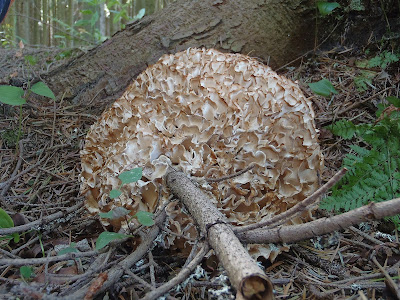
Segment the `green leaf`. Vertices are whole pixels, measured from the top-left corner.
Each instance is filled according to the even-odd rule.
[[[111,242],[118,239],[122,239],[128,237],[130,237],[130,235],[128,235],[112,232],[102,232],[99,236],[96,242],[96,247],[95,245],[96,250],[99,250],[105,247]]]
[[[102,218],[112,219],[113,217],[113,215],[112,210],[106,213],[99,213],[99,216]]]
[[[138,14],[134,16],[134,20],[138,20],[142,18],[145,14],[145,10],[146,12],[145,8],[143,8],[139,10]]]
[[[114,189],[110,191],[109,195],[111,199],[114,199],[120,196],[122,193],[121,191],[117,189]]]
[[[314,93],[325,97],[329,97],[332,94],[338,94],[338,93],[335,89],[330,81],[326,79],[323,79],[319,81],[314,83],[310,83],[308,84],[311,89]]]
[[[24,95],[24,91],[22,88],[11,86],[4,85],[0,86],[0,102],[11,105],[21,105],[26,103],[26,100],[21,97]]]
[[[400,107],[400,99],[396,97],[390,96],[386,98],[387,101],[392,104],[396,107]]]
[[[12,219],[7,213],[7,212],[0,208],[0,228],[9,228],[14,227],[14,223]]]
[[[320,13],[323,16],[331,14],[333,10],[341,6],[340,5],[340,4],[336,2],[327,2],[319,1],[318,3],[317,1],[317,6]]]
[[[135,182],[142,178],[142,168],[135,168],[133,169],[122,173],[117,177],[121,180],[122,184],[125,184]]]
[[[94,27],[96,23],[99,18],[99,15],[97,11],[92,15],[90,22],[91,26]]]
[[[124,216],[129,214],[131,212],[123,207],[117,207],[106,213],[99,213],[100,217],[103,218],[113,219],[117,219]]]
[[[12,237],[14,241],[14,243],[18,243],[20,240],[20,235],[18,233],[14,233],[13,232]]]
[[[85,20],[81,19],[81,20],[76,21],[73,26],[76,27],[83,27],[90,24],[90,21],[89,20]]]
[[[37,64],[37,58],[31,55],[26,55],[24,58],[25,62],[29,63],[32,67],[33,66]]]
[[[153,219],[154,215],[152,213],[144,211],[140,211],[136,213],[135,216],[139,222],[141,224],[145,226],[151,226],[155,224],[154,220]]]
[[[346,120],[340,120],[326,127],[328,129],[334,134],[340,136],[345,139],[349,139],[353,138],[355,133],[357,129],[355,125],[350,121]]]
[[[33,274],[33,268],[28,266],[21,266],[20,269],[20,273],[22,278],[25,279],[29,279]]]
[[[60,250],[57,254],[58,255],[62,255],[70,253],[75,253],[79,252],[77,248],[76,247],[76,243],[72,242],[70,246]]]
[[[93,14],[93,11],[89,10],[80,10],[80,12],[84,15],[89,15]]]
[[[43,82],[38,82],[33,85],[32,86],[30,90],[34,93],[39,95],[47,97],[52,99],[55,100],[55,96],[54,94],[47,85]]]

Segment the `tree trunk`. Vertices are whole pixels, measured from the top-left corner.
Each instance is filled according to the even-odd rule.
[[[162,54],[179,52],[189,47],[200,47],[215,48],[223,51],[240,52],[260,59],[273,67],[279,67],[311,49],[314,44],[314,20],[315,14],[314,1],[310,0],[256,0],[252,1],[240,0],[178,0],[170,4],[163,10],[153,15],[145,17],[141,20],[127,25],[125,30],[118,32],[110,39],[64,66],[42,76],[45,81],[55,93],[82,104],[93,107],[96,112],[100,112],[110,103],[120,96],[129,83],[150,64],[155,63]]]

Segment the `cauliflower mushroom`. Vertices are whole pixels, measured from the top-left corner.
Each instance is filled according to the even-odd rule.
[[[305,97],[297,84],[273,71],[255,59],[241,54],[222,53],[213,49],[191,49],[174,54],[162,56],[158,62],[144,70],[118,100],[101,117],[91,128],[87,136],[84,148],[81,152],[82,167],[81,180],[81,191],[86,197],[86,207],[92,213],[107,212],[116,207],[124,207],[134,214],[139,210],[154,212],[159,204],[169,199],[169,192],[163,181],[169,165],[199,179],[200,187],[216,199],[215,205],[225,214],[229,221],[236,225],[250,224],[283,212],[313,193],[318,187],[318,175],[323,165],[323,159],[318,142],[311,101]],[[196,232],[193,222],[178,202],[172,202],[167,207],[170,229],[179,234],[194,237]],[[136,167],[143,168],[142,180],[122,186],[122,193],[117,199],[110,199],[109,192],[119,187],[118,174]],[[112,225],[114,229],[127,228],[126,218],[114,220],[101,219],[104,225]],[[211,178],[219,178],[243,170],[251,164],[255,165],[249,171],[228,180],[206,181]],[[165,240],[167,247],[179,242],[176,236],[168,236]],[[304,215],[290,221],[294,223],[301,223],[310,216]]]

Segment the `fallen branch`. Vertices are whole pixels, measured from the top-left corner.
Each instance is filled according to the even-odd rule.
[[[375,254],[372,258],[372,260],[377,267],[378,267],[381,272],[385,277],[386,278],[385,283],[386,285],[392,293],[392,294],[396,296],[397,299],[400,299],[400,292],[398,287],[396,283],[388,273],[377,260],[375,256]]]
[[[233,232],[228,220],[212,203],[211,199],[192,183],[188,177],[182,172],[170,171],[166,177],[166,181],[169,188],[174,195],[179,198],[189,211],[192,217],[196,220],[201,232],[207,239],[209,243],[214,250],[220,262],[227,272],[232,285],[237,291],[236,299],[273,299],[272,284],[261,269],[244,248]]]
[[[106,274],[107,279],[102,282],[102,286],[95,291],[90,291],[90,296],[95,296],[107,290],[120,280],[126,269],[130,268],[145,255],[149,249],[152,245],[154,240],[159,234],[160,230],[157,224],[162,224],[166,216],[166,212],[162,212],[155,220],[156,224],[147,233],[142,236],[142,241],[134,252],[129,255],[124,259],[116,265],[109,270]],[[73,293],[67,296],[63,297],[59,297],[51,295],[43,297],[43,300],[51,300],[55,299],[60,300],[65,300],[84,299],[89,292],[91,285],[97,278],[90,283]]]
[[[209,247],[207,243],[205,243],[201,246],[200,250],[191,262],[180,271],[175,277],[156,289],[146,294],[146,296],[141,300],[149,300],[156,299],[164,294],[185,280],[201,262],[203,258],[208,251]]]
[[[400,214],[400,198],[378,203],[371,203],[367,205],[342,214],[327,218],[323,218],[303,224],[298,225],[282,226],[271,229],[261,229],[238,233],[237,236],[242,242],[251,243],[291,243],[322,235],[347,228],[360,223],[374,219],[379,219]]]
[[[53,262],[65,261],[83,257],[92,257],[98,255],[99,251],[87,251],[89,252],[69,253],[62,255],[49,257],[37,258],[28,258],[26,259],[18,258],[0,259],[0,265],[6,265],[21,266],[28,265],[43,264]]]
[[[64,210],[66,211],[60,211],[56,213],[47,216],[35,221],[22,225],[14,227],[0,229],[0,236],[3,235],[7,235],[15,233],[23,232],[31,230],[36,228],[60,218],[66,215],[71,213],[75,213],[77,210],[83,206],[83,202],[80,202],[75,205],[66,209]]]

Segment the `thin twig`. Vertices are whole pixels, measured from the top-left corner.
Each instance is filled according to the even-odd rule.
[[[155,263],[151,250],[150,250],[148,255],[149,259],[149,267],[150,275],[151,285],[154,290],[156,286],[155,273],[155,267],[154,269]]]
[[[375,244],[380,245],[384,244],[383,242],[373,237],[372,237],[366,233],[365,233],[358,229],[353,226],[350,226],[349,229],[357,234],[358,234],[366,239],[367,239]]]
[[[52,262],[64,261],[68,260],[72,260],[76,258],[85,257],[92,257],[98,255],[99,251],[87,251],[89,252],[69,253],[62,255],[50,257],[38,258],[31,258],[23,259],[19,258],[7,259],[0,259],[0,265],[9,265],[18,266],[31,265],[44,264]]]
[[[207,253],[209,249],[209,245],[206,243],[204,243],[197,254],[195,258],[185,267],[177,274],[177,276],[155,290],[146,294],[146,296],[141,300],[151,300],[156,299],[164,294],[176,286],[184,281],[193,271],[202,260]]]
[[[352,109],[357,107],[362,104],[374,98],[378,95],[383,93],[393,88],[394,85],[398,83],[400,81],[397,81],[397,82],[393,84],[393,86],[390,86],[386,88],[363,100],[358,102],[354,102],[353,104],[348,107],[337,113],[337,115],[341,115],[347,112]]]
[[[75,205],[66,209],[65,211],[60,211],[56,213],[47,216],[38,220],[22,225],[10,228],[6,228],[0,229],[0,235],[6,235],[27,231],[34,229],[34,228],[53,221],[71,213],[75,213],[77,210],[83,206],[83,202],[80,202]]]
[[[14,259],[19,259],[20,257],[3,249],[1,247],[0,249],[0,253],[4,254],[2,255],[8,256]]]
[[[400,299],[400,292],[398,287],[397,286],[397,285],[388,273],[381,265],[377,260],[375,256],[374,257],[373,255],[372,260],[374,263],[379,269],[384,276],[385,276],[387,285],[389,285],[390,289],[393,293],[395,293],[397,299]]]
[[[151,284],[150,284],[134,273],[129,269],[128,268],[124,268],[124,272],[136,281],[143,285],[145,287],[150,290],[154,290],[156,288]]]
[[[11,174],[10,178],[15,178],[22,164],[23,158],[23,153],[24,151],[23,142],[27,141],[25,140],[20,140],[18,144],[19,146],[19,157],[16,165],[14,169],[12,174]],[[4,186],[0,195],[3,196],[5,196],[12,183],[12,182],[10,179],[3,183],[0,183],[0,185],[4,185]]]
[[[218,178],[205,178],[206,181],[210,183],[219,182],[227,180],[232,178],[237,177],[250,170],[255,167],[255,164],[253,163],[252,162],[249,166],[233,174],[232,174]]]
[[[302,212],[307,207],[319,200],[320,197],[325,193],[343,177],[348,169],[344,168],[336,173],[329,181],[316,191],[313,194],[286,211],[268,220],[262,221],[258,223],[253,224],[234,228],[234,232],[237,233],[245,232],[251,230],[264,227],[278,222],[283,220],[287,220],[292,217],[294,214]]]
[[[107,290],[117,282],[121,278],[124,273],[124,269],[128,269],[144,256],[152,245],[154,240],[158,235],[160,231],[157,225],[163,223],[167,214],[163,211],[155,220],[156,225],[153,226],[147,233],[142,235],[142,241],[133,253],[132,253],[109,270],[108,273],[107,279],[100,288],[96,291],[96,295],[97,295]],[[87,293],[90,283],[73,293],[67,296],[63,297],[59,297],[52,295],[47,296],[46,294],[43,298],[43,300],[50,300],[54,299],[61,300],[79,300],[84,298]]]

